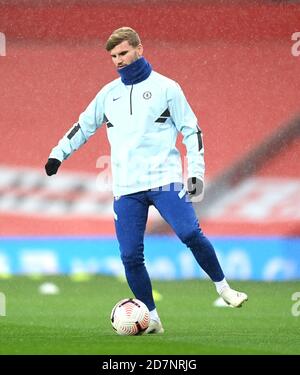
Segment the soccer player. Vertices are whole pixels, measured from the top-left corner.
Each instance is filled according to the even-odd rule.
[[[191,250],[197,262],[215,284],[217,291],[226,303],[234,307],[240,307],[247,298],[247,294],[231,289],[226,280],[211,243],[204,235],[199,225],[191,200],[195,197],[199,199],[203,194],[204,184],[204,151],[202,133],[198,125],[197,119],[186,99],[184,94],[178,83],[154,71],[149,63],[143,56],[143,47],[139,36],[136,31],[129,27],[121,27],[113,32],[106,42],[106,49],[110,54],[120,76],[103,87],[80,116],[78,121],[65,135],[52,150],[45,166],[47,175],[51,176],[56,173],[62,162],[87,141],[104,122],[107,127],[107,133],[111,148],[111,159],[113,182],[115,228],[128,284],[136,298],[144,302],[150,310],[150,323],[147,333],[160,333],[164,332],[153,298],[151,282],[144,263],[144,235],[149,208],[152,204],[172,228],[181,241]],[[178,133],[182,133],[187,152],[188,169],[187,192],[183,184],[181,156],[175,145]]]

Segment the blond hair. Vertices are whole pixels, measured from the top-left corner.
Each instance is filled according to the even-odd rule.
[[[107,41],[105,47],[107,51],[110,51],[116,46],[124,41],[128,41],[129,45],[134,46],[132,47],[137,47],[141,42],[140,38],[137,32],[133,29],[129,27],[122,27],[117,29],[110,35],[110,36]]]

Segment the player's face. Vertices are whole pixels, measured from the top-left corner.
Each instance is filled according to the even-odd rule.
[[[112,59],[113,62],[118,69],[122,68],[130,64],[135,61],[142,56],[143,52],[143,48],[141,44],[136,47],[131,46],[128,42],[129,41],[123,41],[123,42],[114,47],[110,52]]]

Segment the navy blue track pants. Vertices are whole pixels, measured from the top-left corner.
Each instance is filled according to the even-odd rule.
[[[213,246],[205,236],[199,226],[198,220],[191,202],[181,183],[174,183],[159,188],[126,195],[119,197],[115,197],[114,202],[115,224],[117,237],[120,247],[121,259],[125,268],[125,272],[128,283],[134,295],[146,304],[150,311],[154,309],[155,305],[152,294],[152,288],[150,279],[144,263],[144,236],[148,214],[149,206],[153,205],[174,231],[179,238],[192,252],[197,262],[213,281],[220,281],[225,277],[217,258]]]

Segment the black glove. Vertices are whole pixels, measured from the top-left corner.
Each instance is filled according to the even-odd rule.
[[[204,188],[203,182],[202,180],[196,177],[189,177],[187,181],[187,188],[188,194],[192,197],[199,197],[202,195],[203,191],[203,186]]]
[[[48,176],[50,176],[57,173],[57,171],[61,164],[61,163],[62,162],[57,159],[53,158],[49,158],[45,166],[45,169]]]

